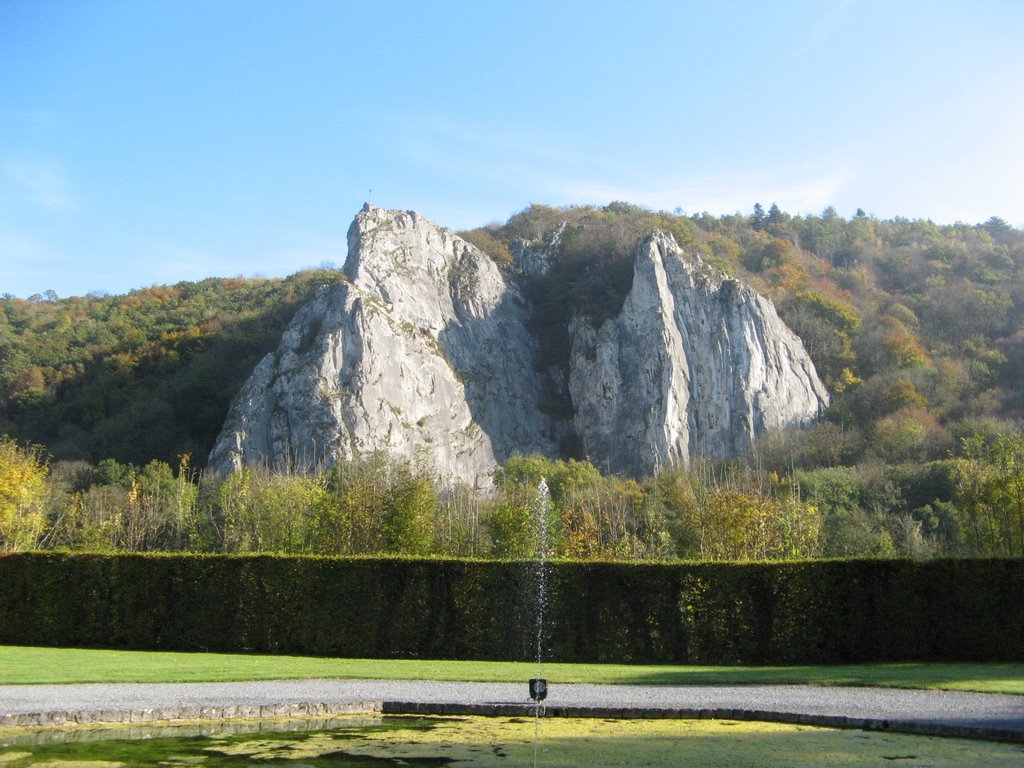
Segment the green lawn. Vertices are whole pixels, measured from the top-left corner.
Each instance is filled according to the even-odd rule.
[[[0,684],[80,683],[85,682],[175,682],[230,681],[309,678],[412,679],[518,682],[538,675],[536,663],[398,660],[358,660],[289,656],[123,651],[0,646]],[[601,664],[566,664],[544,663],[542,674],[553,682],[631,684],[800,684],[878,686],[1024,694],[1024,664],[885,664],[830,666],[762,667],[644,666]]]

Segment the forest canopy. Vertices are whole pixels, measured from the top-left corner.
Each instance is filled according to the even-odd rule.
[[[155,458],[176,465],[181,454],[192,454],[202,466],[222,425],[231,400],[258,361],[277,345],[287,321],[318,287],[343,280],[340,270],[309,270],[283,280],[222,278],[152,287],[117,296],[90,296],[61,299],[54,295],[0,299],[0,433],[23,441],[46,446],[53,458],[98,462],[107,458],[142,465]]]

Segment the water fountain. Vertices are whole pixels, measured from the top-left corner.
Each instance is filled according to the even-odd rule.
[[[547,680],[543,676],[543,661],[546,635],[545,616],[548,597],[547,584],[548,528],[551,506],[551,497],[546,481],[542,478],[538,486],[532,509],[537,542],[535,559],[536,565],[534,584],[535,608],[537,677],[529,679],[529,695],[534,704],[534,768],[536,768],[539,748],[539,725],[543,707],[542,702],[546,698],[548,690]]]
[[[551,506],[551,497],[546,481],[542,478],[538,485],[532,509],[536,540],[534,588],[535,610],[534,608],[536,647],[537,677],[529,681],[530,698],[538,704],[547,696],[547,682],[543,677],[543,661],[546,636],[545,617],[548,599],[547,578],[547,558],[549,554],[548,529]]]

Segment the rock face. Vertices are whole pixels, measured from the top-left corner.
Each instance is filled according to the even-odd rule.
[[[800,425],[816,417],[828,402],[828,395],[799,339],[782,323],[770,301],[723,274],[711,271],[696,257],[686,258],[671,236],[655,232],[639,250],[635,264],[633,284],[619,315],[596,328],[580,317],[572,323],[572,355],[568,382],[575,411],[574,425],[591,462],[600,468],[639,476],[667,466],[686,464],[693,455],[732,457],[746,455],[755,436],[766,429]]]
[[[235,400],[207,465],[211,471],[226,473],[255,462],[300,469],[379,451],[426,462],[438,476],[480,487],[488,485],[495,466],[516,452],[556,456],[560,439],[575,431],[589,459],[602,470],[639,476],[671,464],[685,465],[696,453],[724,457],[744,455],[754,436],[764,429],[801,424],[819,415],[828,397],[799,340],[780,322],[770,301],[683,254],[670,236],[654,233],[637,253],[633,285],[620,314],[595,328],[583,317],[571,324],[572,349],[568,376],[574,416],[558,422],[541,411],[543,381],[535,366],[539,343],[527,329],[528,307],[523,295],[482,251],[412,212],[388,211],[366,205],[357,216],[348,233],[347,282],[324,289],[290,321],[277,350],[261,361]],[[543,271],[544,262],[535,258],[523,272]]]
[[[235,400],[208,463],[213,471],[228,472],[252,462],[303,468],[380,451],[408,459],[424,459],[441,477],[484,485],[495,466],[516,451],[552,454],[552,424],[539,410],[539,379],[532,366],[538,344],[525,328],[526,304],[516,287],[507,284],[490,258],[473,246],[411,212],[388,211],[366,205],[348,232],[349,254],[344,268],[349,282],[325,288],[292,319],[277,350],[262,360]]]

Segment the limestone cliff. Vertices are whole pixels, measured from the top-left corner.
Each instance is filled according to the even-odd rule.
[[[235,400],[208,463],[213,471],[227,472],[252,462],[303,468],[379,451],[409,459],[422,459],[443,478],[485,485],[494,467],[515,452],[553,453],[552,424],[539,410],[539,381],[532,365],[537,343],[525,329],[526,310],[519,290],[506,282],[490,258],[473,246],[412,212],[387,211],[367,205],[357,216],[348,233],[347,282],[324,289],[290,321],[278,349],[262,360]]]
[[[277,350],[262,360],[235,400],[207,466],[224,473],[254,462],[303,468],[379,451],[426,462],[440,477],[486,487],[495,466],[516,452],[557,456],[559,441],[574,431],[589,459],[603,470],[640,476],[670,464],[686,464],[694,455],[743,456],[755,435],[767,428],[802,424],[818,415],[828,398],[799,340],[780,322],[770,301],[683,254],[671,237],[656,232],[637,252],[633,285],[619,314],[596,327],[582,316],[570,324],[571,354],[566,362],[573,417],[559,421],[541,412],[543,374],[536,371],[538,340],[526,329],[530,309],[516,284],[506,279],[486,253],[412,212],[388,211],[365,205],[348,232],[347,282],[323,289],[290,323]],[[542,273],[557,243],[557,232],[544,249],[516,254],[519,275]]]
[[[588,458],[597,467],[639,476],[666,466],[687,464],[692,456],[734,457],[746,454],[754,437],[766,429],[799,425],[815,418],[828,402],[827,393],[799,339],[781,322],[770,300],[705,266],[697,256],[685,256],[670,235],[656,233],[638,250],[632,287],[619,314],[596,329],[584,317],[573,320],[569,385],[575,412],[574,424]]]

